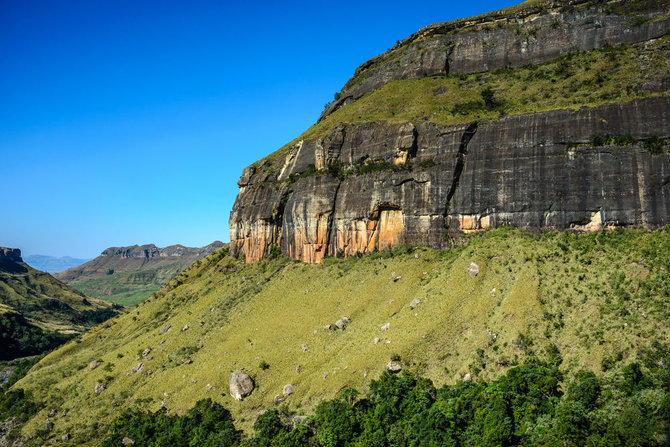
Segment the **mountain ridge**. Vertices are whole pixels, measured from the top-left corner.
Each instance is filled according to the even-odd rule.
[[[81,265],[55,274],[57,278],[90,296],[108,300],[125,305],[133,305],[149,296],[164,284],[188,266],[214,251],[224,246],[223,242],[216,241],[203,247],[187,247],[178,244],[160,248],[153,244],[137,245],[122,247],[110,247],[102,251],[98,257]]]

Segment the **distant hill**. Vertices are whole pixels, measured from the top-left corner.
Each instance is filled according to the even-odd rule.
[[[206,246],[193,248],[177,245],[159,248],[152,244],[123,247],[111,247],[103,251],[100,256],[77,267],[72,268],[55,275],[58,279],[90,296],[107,300],[121,305],[132,306],[144,300],[187,267],[225,245],[221,242],[216,241]]]
[[[112,304],[93,298],[88,298],[82,293],[62,283],[49,274],[33,269],[22,260],[20,250],[0,247],[0,360],[38,354],[56,347],[74,336],[83,332],[113,316],[117,313]]]
[[[38,270],[50,273],[57,273],[80,265],[91,260],[90,258],[83,259],[81,258],[74,258],[69,256],[57,257],[35,254],[37,255],[29,255],[23,257],[25,263]]]

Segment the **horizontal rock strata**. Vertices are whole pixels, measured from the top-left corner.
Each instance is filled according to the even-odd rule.
[[[231,254],[245,254],[248,263],[264,257],[273,246],[289,257],[313,263],[328,255],[353,255],[409,243],[444,247],[448,233],[473,231],[507,224],[529,229],[566,229],[595,230],[610,226],[639,226],[651,228],[670,224],[670,154],[651,151],[644,143],[649,138],[670,138],[670,98],[657,97],[576,110],[560,110],[447,126],[425,122],[399,125],[384,122],[344,124],[322,139],[299,141],[278,164],[246,168],[238,184],[241,188],[230,217]],[[604,138],[602,144],[593,146],[594,136],[627,136],[622,142]]]

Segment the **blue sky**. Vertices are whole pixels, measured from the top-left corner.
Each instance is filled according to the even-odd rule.
[[[47,1],[0,0],[0,155],[3,190],[0,246],[20,247],[24,253],[93,258],[108,246],[154,243],[160,246],[178,243],[197,247],[215,240],[229,241],[228,217],[237,192],[236,182],[243,168],[292,140],[315,122],[324,106],[353,73],[357,66],[424,26],[509,6],[516,1],[445,2],[441,1],[318,2],[138,1],[115,0]]]

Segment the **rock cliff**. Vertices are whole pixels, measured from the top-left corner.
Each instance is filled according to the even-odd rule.
[[[589,231],[616,226],[652,228],[670,224],[670,102],[666,82],[657,96],[605,103],[601,105],[482,119],[447,125],[420,116],[411,121],[381,120],[366,122],[341,122],[322,137],[301,139],[274,157],[246,168],[237,184],[241,187],[230,217],[231,254],[245,254],[247,262],[255,262],[275,247],[288,257],[313,263],[332,255],[350,256],[409,243],[445,247],[450,235],[504,225],[533,229],[571,229]],[[522,9],[512,16],[501,13],[455,23],[431,26],[398,44],[394,49],[362,65],[334,103],[325,110],[322,118],[391,80],[449,73],[485,72],[493,69],[542,62],[574,49],[587,50],[614,43],[644,42],[668,34],[667,2],[647,2],[640,20],[616,12],[622,2],[562,2],[550,10]],[[491,30],[481,24],[503,23]]]

